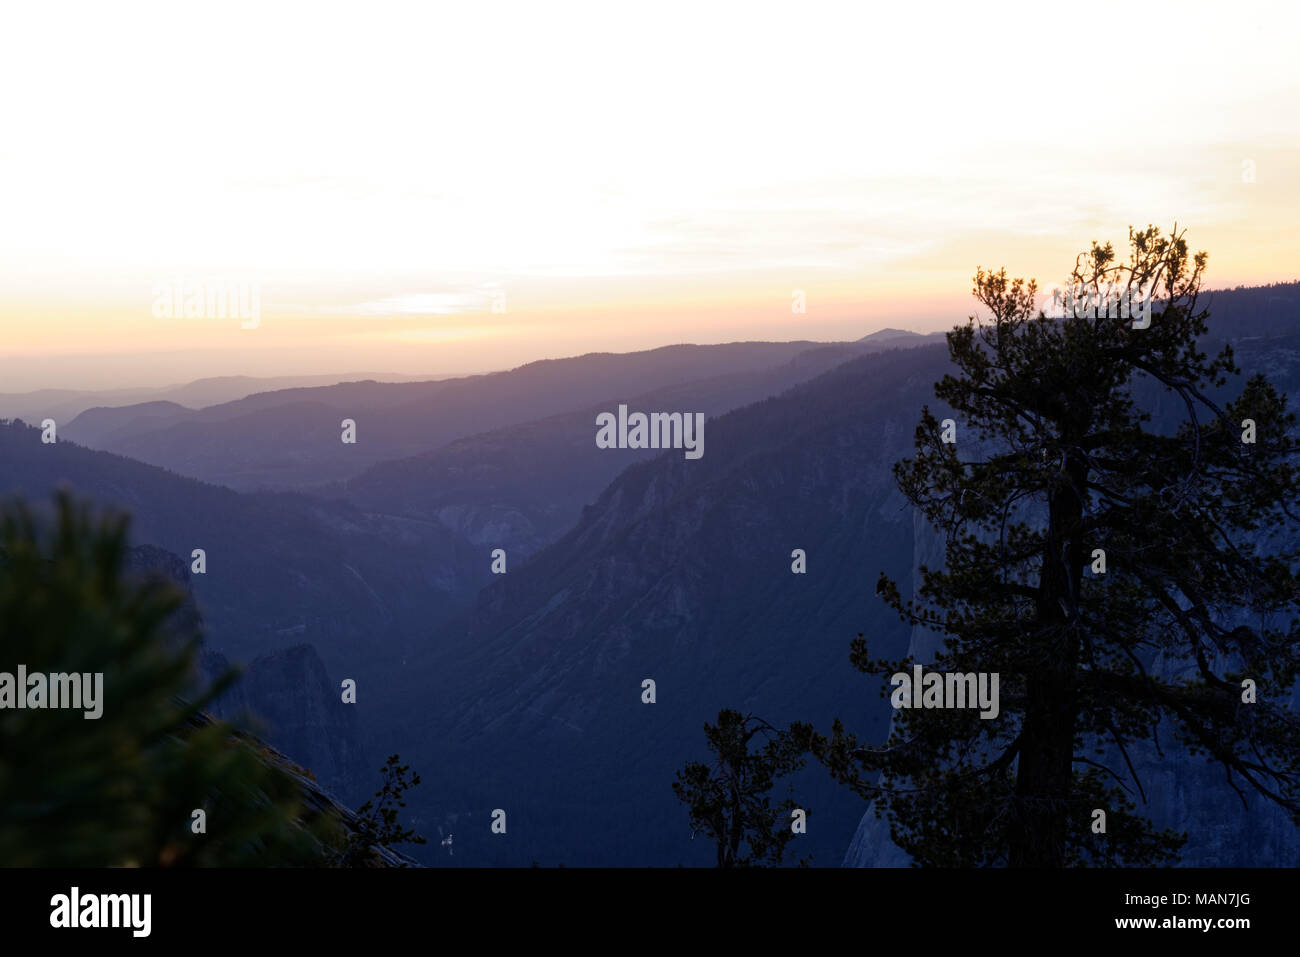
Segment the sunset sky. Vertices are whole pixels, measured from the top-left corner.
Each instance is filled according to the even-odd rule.
[[[1123,244],[1129,224],[1187,225],[1192,246],[1210,251],[1210,287],[1300,279],[1300,5],[1285,3],[1070,4],[705,4],[364,4],[346,13],[325,4],[28,4],[6,8],[0,51],[0,390],[161,385],[211,375],[381,371],[442,374],[503,368],[536,358],[694,341],[852,339],[885,326],[945,329],[971,312],[970,279],[978,265],[1057,282],[1092,238]],[[172,281],[257,284],[262,312],[256,329],[227,318],[154,316],[156,289]],[[793,291],[805,293],[807,313],[791,312]]]

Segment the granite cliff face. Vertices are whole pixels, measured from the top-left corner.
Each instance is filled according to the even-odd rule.
[[[315,648],[305,643],[258,657],[243,669],[239,681],[208,708],[211,713],[256,734],[310,771],[321,785],[351,798],[370,784],[373,774],[361,755],[355,706],[342,703],[339,685],[331,682]],[[190,586],[190,565],[181,557],[150,544],[129,548],[126,560],[127,573],[133,577],[161,579],[181,586],[186,598],[169,623],[177,641],[201,633],[202,618]],[[228,671],[231,665],[225,656],[204,644],[200,649],[197,685],[204,688]]]
[[[353,799],[375,782],[377,775],[364,759],[360,747],[355,705],[343,703],[339,682],[332,682],[312,645],[304,644],[256,658],[245,670],[238,687],[243,690],[244,720],[263,737],[303,766],[311,770],[319,782]],[[242,715],[231,714],[237,721]]]
[[[140,545],[127,549],[124,564],[127,575],[140,579],[158,579],[179,585],[184,593],[184,601],[169,623],[177,637],[190,637],[198,634],[202,621],[190,584],[189,566],[180,556],[153,545]]]

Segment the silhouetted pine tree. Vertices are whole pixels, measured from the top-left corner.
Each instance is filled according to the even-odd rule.
[[[1136,328],[1122,310],[1077,308],[1051,319],[1035,308],[1035,283],[978,270],[973,293],[990,313],[947,334],[954,372],[936,384],[936,396],[953,410],[958,441],[945,442],[941,421],[926,407],[915,435],[916,456],[895,465],[904,495],[946,538],[946,569],[924,569],[917,601],[903,601],[896,584],[882,575],[878,589],[906,621],[944,634],[934,671],[1000,673],[1000,717],[987,721],[974,710],[898,710],[886,745],[866,748],[837,721],[829,738],[800,727],[828,769],[888,814],[894,840],[921,865],[1058,866],[1085,863],[1155,864],[1175,857],[1183,836],[1154,830],[1133,808],[1144,790],[1129,755],[1132,744],[1170,728],[1188,749],[1220,764],[1242,800],[1253,789],[1300,818],[1300,724],[1286,704],[1300,667],[1300,582],[1295,551],[1273,553],[1259,541],[1297,519],[1297,443],[1285,399],[1260,375],[1249,378],[1236,399],[1221,406],[1211,397],[1237,371],[1229,347],[1211,360],[1197,349],[1208,313],[1197,304],[1206,253],[1192,255],[1177,227],[1169,237],[1154,228],[1130,232],[1130,258],[1119,262],[1110,244],[1082,253],[1070,278],[1077,304],[1126,290],[1154,300],[1150,328]],[[1160,433],[1134,398],[1143,381],[1174,396],[1183,418],[1175,433]],[[864,673],[911,672],[911,662],[873,661],[860,635],[850,659]],[[1108,812],[1106,834],[1091,833],[1095,808]]]
[[[709,750],[716,756],[712,766],[691,760],[677,774],[672,786],[676,796],[688,806],[692,827],[717,843],[717,867],[774,866],[781,863],[787,844],[796,836],[792,828],[793,796],[773,806],[769,794],[776,780],[799,770],[806,762],[804,751],[787,732],[777,729],[757,717],[726,709],[718,713],[717,725],[704,725]],[[751,752],[750,741],[762,735],[762,746]]]
[[[357,827],[337,861],[339,867],[359,867],[374,866],[377,856],[376,847],[393,848],[402,843],[425,844],[427,839],[400,823],[400,809],[407,807],[404,798],[407,791],[421,783],[418,772],[407,776],[411,766],[400,764],[400,755],[394,754],[389,756],[380,771],[382,777],[381,788],[374,793],[372,800],[366,802],[357,809]]]

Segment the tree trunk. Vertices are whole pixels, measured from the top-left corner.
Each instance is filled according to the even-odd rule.
[[[1087,466],[1078,460],[1067,460],[1063,483],[1049,493],[1049,529],[1044,551],[1037,604],[1037,623],[1044,633],[1044,644],[1027,664],[1026,702],[1015,792],[1016,806],[1009,850],[1010,867],[1063,867],[1069,823],[1077,706],[1075,676],[1079,653],[1078,631],[1068,624],[1082,578],[1084,549],[1078,534],[1084,507],[1075,489],[1083,489]]]

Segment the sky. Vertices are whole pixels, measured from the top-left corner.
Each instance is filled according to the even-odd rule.
[[[1210,251],[1209,287],[1300,279],[1300,57],[1300,5],[1292,3],[893,4],[537,3],[26,4],[6,7],[0,56],[0,391],[164,385],[215,374],[278,375],[370,370],[437,375],[505,368],[538,358],[696,342],[853,339],[883,327],[946,330],[972,313],[971,278],[980,265],[1056,283],[1093,239],[1123,246],[1129,225],[1187,226],[1190,245]],[[220,297],[247,303],[246,315],[218,307]]]

